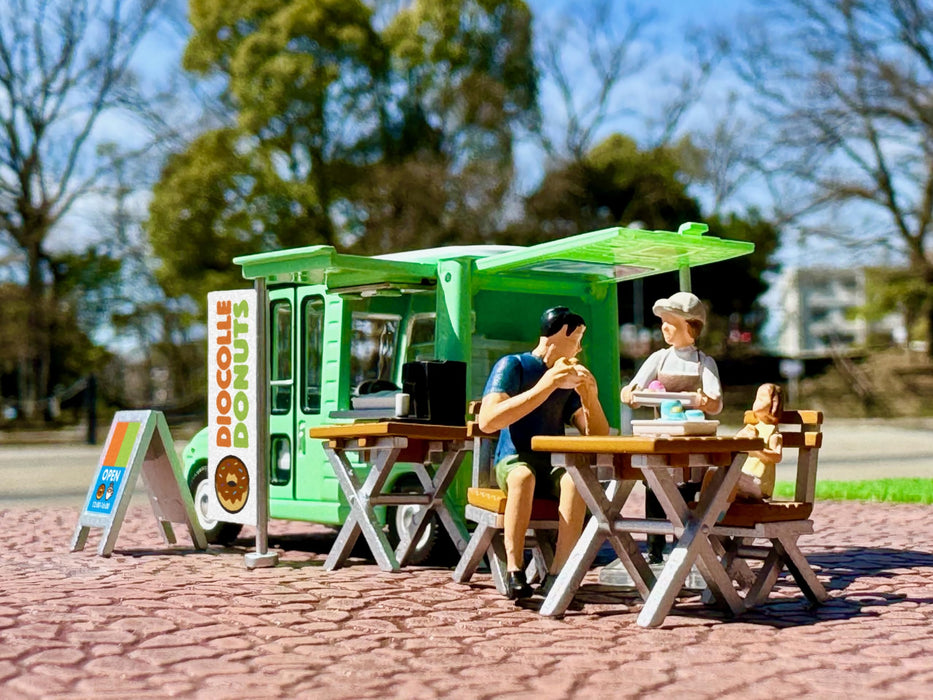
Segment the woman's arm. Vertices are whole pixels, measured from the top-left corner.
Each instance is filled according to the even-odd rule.
[[[634,408],[638,408],[640,406],[633,396],[633,392],[642,390],[657,378],[657,373],[661,363],[661,359],[663,355],[667,350],[662,349],[649,356],[641,366],[635,376],[628,385],[622,389],[620,397],[622,402]]]

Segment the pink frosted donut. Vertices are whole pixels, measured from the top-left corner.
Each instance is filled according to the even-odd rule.
[[[665,387],[659,380],[654,380],[648,385],[647,390],[651,391],[662,392],[666,391]]]

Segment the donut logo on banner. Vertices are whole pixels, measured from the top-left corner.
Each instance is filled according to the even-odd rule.
[[[218,521],[257,525],[256,482],[258,478],[259,458],[257,451],[258,416],[256,411],[258,394],[257,377],[257,296],[254,290],[215,291],[208,294],[208,498],[207,518]]]

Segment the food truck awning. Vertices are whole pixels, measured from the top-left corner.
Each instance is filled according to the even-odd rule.
[[[476,270],[486,273],[565,273],[602,278],[606,282],[616,282],[685,269],[738,257],[753,252],[754,244],[749,242],[729,240],[703,235],[709,228],[704,224],[684,223],[677,232],[640,230],[619,227],[578,235],[476,260]]]
[[[437,284],[438,264],[441,260],[471,258],[478,275],[526,279],[573,279],[591,284],[613,283],[673,271],[686,271],[692,267],[721,261],[751,253],[754,249],[754,243],[722,239],[704,235],[708,228],[704,223],[684,223],[677,232],[641,230],[618,227],[578,235],[527,247],[497,246],[455,246],[372,257],[338,253],[332,246],[314,246],[242,256],[234,259],[246,279],[266,278],[269,283],[325,284],[334,293],[356,293],[364,288],[431,289]]]
[[[264,277],[271,283],[280,282],[291,282],[303,284],[324,284],[333,290],[347,289],[377,283],[420,286],[435,284],[436,265],[417,261],[396,261],[364,256],[337,253],[332,246],[321,245],[255,254],[235,258],[234,263],[241,266],[244,278],[253,279]]]

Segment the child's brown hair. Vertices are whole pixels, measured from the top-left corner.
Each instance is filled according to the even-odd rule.
[[[767,383],[762,385],[763,387],[767,387],[769,390],[771,398],[771,413],[779,422],[783,409],[783,390],[780,385],[772,383]]]

